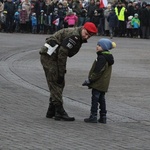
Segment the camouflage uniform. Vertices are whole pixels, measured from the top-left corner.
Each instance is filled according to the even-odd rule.
[[[59,45],[54,52],[50,55],[47,54],[48,48],[44,46],[42,47],[40,51],[41,57],[41,63],[45,72],[45,74],[50,92],[50,101],[55,105],[63,104],[62,94],[65,84],[64,78],[66,71],[66,67],[67,57],[71,57],[75,55],[79,50],[83,42],[84,43],[88,41],[82,41],[81,31],[81,27],[76,27],[78,28],[67,28],[60,30],[48,38],[46,39],[46,43],[52,46],[53,47],[57,44]]]

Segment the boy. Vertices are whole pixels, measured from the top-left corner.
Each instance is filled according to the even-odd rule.
[[[106,123],[106,113],[107,113],[106,109],[105,96],[105,92],[107,92],[109,85],[111,75],[112,67],[113,63],[114,65],[114,60],[113,56],[110,52],[109,50],[116,47],[116,44],[110,40],[109,39],[105,39],[103,38],[98,41],[96,49],[97,57],[97,59],[95,60],[89,73],[88,79],[84,81],[83,86],[87,86],[92,89],[91,106],[91,113],[89,118],[85,118],[84,121],[87,122],[93,123],[97,123],[97,118],[98,104],[99,102],[99,106],[100,112],[99,110],[100,116],[100,117],[98,120],[98,122],[102,123]]]
[[[31,19],[32,29],[32,33],[35,34],[37,33],[37,20],[36,13],[32,13]]]
[[[134,16],[131,21],[131,25],[133,26],[133,34],[135,38],[137,38],[139,34],[140,22],[139,17],[138,19],[138,14],[136,13],[135,12]]]

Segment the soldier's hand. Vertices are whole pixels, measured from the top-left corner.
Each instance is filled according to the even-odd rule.
[[[87,79],[83,82],[82,86],[89,86],[90,85],[90,81],[91,80]]]

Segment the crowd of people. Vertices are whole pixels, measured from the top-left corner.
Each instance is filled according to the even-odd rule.
[[[74,27],[74,26],[81,27],[84,23],[89,21],[94,23],[98,29],[97,35],[101,35],[110,36],[111,39],[115,36],[122,37],[133,37],[138,38],[136,37],[142,38],[149,39],[150,35],[150,3],[125,0],[117,1],[116,0],[109,2],[106,6],[102,6],[100,0],[89,0],[91,1],[83,0],[0,0],[0,31],[8,33],[16,32],[25,33],[32,33],[51,34],[63,28]]]

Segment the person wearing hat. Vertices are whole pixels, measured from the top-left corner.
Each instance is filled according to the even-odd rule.
[[[63,96],[62,96],[65,83],[66,65],[68,56],[69,57],[73,57],[76,53],[77,54],[81,47],[83,43],[87,43],[87,41],[89,38],[97,33],[97,29],[95,25],[91,22],[86,22],[83,26],[79,27],[71,28],[65,28],[58,31],[46,39],[46,41],[44,45],[39,52],[41,56],[40,59],[41,59],[41,63],[43,67],[50,92],[49,105],[46,115],[47,118],[53,118],[56,120],[74,121],[76,119],[73,117],[69,117],[69,116],[66,112],[63,106]]]
[[[96,123],[98,122],[106,124],[106,115],[107,111],[106,109],[105,94],[108,90],[109,85],[111,76],[112,68],[113,63],[114,65],[114,60],[113,56],[110,51],[112,49],[116,47],[116,43],[108,39],[103,38],[98,41],[96,49],[97,57],[92,66],[89,72],[88,79],[87,79],[83,82],[82,86],[88,86],[89,89],[92,89],[91,106],[90,112],[90,116],[89,117],[84,119],[84,122],[89,123]],[[97,117],[98,105],[99,103],[99,111],[100,117],[97,121]]]
[[[136,39],[137,38],[139,34],[140,22],[139,17],[138,19],[138,15],[139,14],[135,13],[133,18],[132,19],[131,24],[133,28],[133,35]]]
[[[140,37],[144,39],[149,39],[150,35],[149,33],[150,31],[150,6],[148,6],[148,5],[145,1],[144,3],[143,1],[142,6],[140,9],[138,15],[139,13],[140,25],[140,29],[141,33],[140,31]]]

